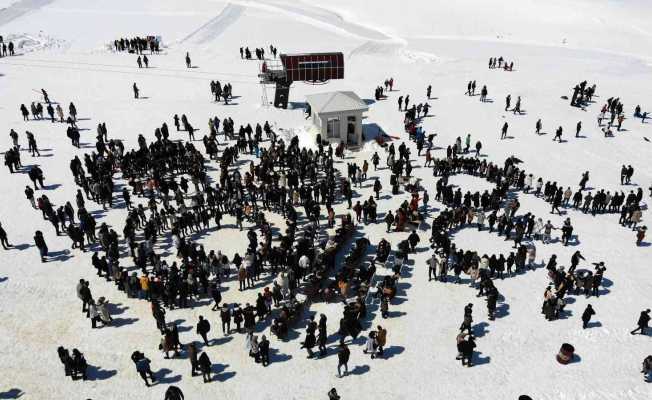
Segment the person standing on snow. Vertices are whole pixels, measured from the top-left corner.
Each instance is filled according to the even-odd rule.
[[[147,387],[151,386],[148,381],[147,377],[149,377],[154,383],[156,380],[151,370],[151,365],[150,367],[151,361],[147,358],[146,358],[144,354],[139,352],[140,351],[135,351],[131,357],[132,360],[135,364],[136,370],[144,381]]]
[[[202,338],[206,346],[210,346],[210,345],[207,340],[207,335],[210,330],[210,324],[204,317],[200,315],[199,320],[196,326],[197,334],[199,334]]]
[[[505,122],[501,130],[501,135],[500,139],[502,140],[506,138],[507,138],[508,124],[509,123]]]
[[[177,387],[175,386],[169,386],[165,393],[165,395],[164,400],[184,400],[184,396],[182,391]]]
[[[593,309],[591,304],[588,304],[581,317],[583,324],[583,329],[586,329],[590,320],[593,315],[595,315],[595,311]]]
[[[646,334],[646,330],[648,327],[651,317],[650,319],[650,314],[651,310],[647,308],[647,310],[641,312],[637,323],[637,328],[630,332],[633,336],[636,332],[640,331],[641,334],[644,335]]]
[[[648,382],[652,381],[651,377],[652,371],[652,355],[649,355],[644,359],[641,373],[643,373],[645,378],[646,382]]]
[[[556,141],[558,139],[561,144],[562,142],[562,138],[563,128],[560,126],[557,130],[553,139],[553,141]]]
[[[350,356],[350,351],[348,347],[342,339],[339,346],[341,348],[338,352],[338,364],[337,368],[338,372],[338,377],[342,378],[341,368],[344,367],[344,375],[348,375],[348,363]]]
[[[3,228],[1,222],[0,224],[0,242],[5,250],[6,250],[9,248],[13,247],[8,241],[6,232]]]
[[[41,259],[41,262],[46,262],[46,258],[48,255],[48,248],[41,231],[37,231],[35,232],[34,241],[37,248],[38,248]]]
[[[204,383],[207,383],[211,382],[211,374],[212,364],[209,357],[208,358],[208,354],[204,351],[199,357],[198,361],[199,365],[202,375]]]
[[[588,183],[589,177],[589,172],[587,171],[586,170],[584,174],[583,172],[581,179],[579,183],[580,191],[586,190],[585,189],[587,181]]]

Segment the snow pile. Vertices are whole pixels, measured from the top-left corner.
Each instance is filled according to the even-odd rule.
[[[278,137],[281,139],[288,145],[293,138],[297,137],[299,141],[299,146],[315,150],[319,148],[316,142],[317,129],[313,126],[309,126],[303,126],[301,127],[288,129],[280,127],[277,130]]]
[[[29,34],[8,34],[5,39],[7,42],[12,41],[14,44],[17,52],[26,53],[45,50],[65,48],[66,44],[65,40],[58,39],[40,32],[35,35]]]

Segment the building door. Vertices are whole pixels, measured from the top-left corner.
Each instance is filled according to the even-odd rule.
[[[354,116],[350,116],[348,117],[347,118],[347,140],[348,144],[352,144],[356,145],[360,143],[358,143],[358,139],[356,133],[356,117]]]

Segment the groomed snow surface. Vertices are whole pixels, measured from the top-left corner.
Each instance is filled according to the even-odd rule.
[[[434,199],[435,180],[402,130],[402,114],[397,111],[397,96],[410,94],[412,103],[424,102],[426,85],[433,85],[432,114],[422,124],[427,133],[436,133],[434,157],[445,157],[445,147],[470,132],[473,143],[481,139],[487,159],[500,163],[511,154],[520,158],[526,171],[575,189],[583,172],[590,171],[589,187],[626,191],[646,188],[652,183],[651,150],[652,125],[631,117],[635,105],[652,112],[652,43],[649,25],[652,8],[649,1],[481,1],[271,1],[152,1],[0,0],[0,35],[24,41],[15,57],[0,59],[0,149],[10,148],[9,128],[16,130],[25,149],[25,129],[35,133],[42,155],[37,159],[22,151],[23,165],[40,165],[45,174],[47,195],[56,206],[72,200],[77,189],[67,165],[72,158],[94,150],[95,127],[105,121],[111,138],[121,138],[129,149],[135,146],[138,133],[153,141],[153,129],[185,112],[200,137],[207,133],[208,117],[232,117],[237,126],[267,120],[286,135],[298,134],[303,144],[310,129],[299,104],[286,111],[262,107],[257,62],[240,60],[237,48],[277,46],[281,52],[343,51],[346,57],[346,79],[321,86],[294,83],[290,100],[301,104],[307,95],[327,90],[352,90],[369,99],[375,87],[393,76],[396,90],[386,100],[373,103],[365,121],[366,133],[382,130],[412,148],[414,171]],[[0,253],[0,398],[51,399],[161,399],[169,383],[179,386],[189,399],[325,399],[327,391],[335,386],[343,399],[514,399],[526,393],[536,400],[652,399],[652,386],[639,373],[643,358],[652,353],[651,336],[630,335],[641,310],[651,307],[650,246],[635,247],[635,232],[618,225],[618,215],[589,216],[570,210],[563,216],[549,214],[549,204],[530,195],[519,194],[520,213],[530,211],[560,227],[564,218],[571,217],[579,242],[572,247],[536,242],[539,265],[556,253],[561,265],[568,265],[571,254],[579,249],[589,262],[605,261],[607,269],[601,297],[571,296],[567,318],[547,322],[540,313],[547,275],[543,268],[495,283],[504,298],[499,319],[487,321],[485,303],[468,284],[427,282],[429,224],[422,227],[419,250],[405,270],[388,319],[382,320],[376,303],[370,305],[364,333],[379,324],[388,329],[387,358],[370,360],[359,341],[351,346],[350,376],[336,378],[335,335],[331,339],[328,358],[309,360],[300,345],[305,333],[300,323],[292,341],[271,340],[272,364],[265,369],[247,356],[242,335],[221,336],[219,317],[204,300],[192,309],[168,311],[167,320],[179,323],[182,343],[199,340],[194,327],[200,314],[210,319],[216,344],[206,349],[215,365],[216,381],[205,385],[199,377],[191,378],[188,358],[165,360],[158,348],[160,337],[147,302],[130,298],[94,274],[89,253],[71,250],[68,237],[56,237],[50,224],[31,208],[21,191],[30,183],[26,173],[12,174],[1,168],[0,221],[16,248]],[[40,100],[41,87],[65,108],[72,100],[79,111],[82,149],[71,147],[63,124],[22,120],[18,106]],[[161,55],[150,56],[151,69],[137,69],[135,55],[110,52],[106,45],[116,38],[160,34],[166,46]],[[113,305],[114,326],[91,330],[74,289],[80,277],[89,280],[94,298],[105,296]],[[468,302],[473,302],[477,339],[476,367],[464,368],[456,359],[455,337]],[[493,234],[467,229],[453,234],[456,247],[491,254],[509,253],[511,244]],[[608,97],[620,97],[626,111],[625,130],[605,139],[595,123],[599,110]],[[195,239],[209,250],[243,254],[247,245],[246,233],[229,227]],[[81,350],[91,366],[89,382],[66,379],[55,349],[60,345]],[[385,189],[377,211],[382,217],[410,195],[389,196],[389,171],[385,169],[370,173],[358,199],[369,197],[374,177],[379,177]],[[572,86],[583,80],[597,84],[596,102],[581,110],[559,97],[571,95]],[[129,355],[138,349],[149,357],[160,383],[147,389],[136,373]],[[103,210],[94,203],[86,202],[97,220],[122,232],[126,209]],[[209,81],[232,82],[235,98],[229,107],[211,102]],[[384,223],[357,227],[375,246],[384,236],[395,247],[408,233],[385,234]],[[328,334],[336,333],[342,305],[315,303],[309,312],[328,315]],[[224,302],[254,303],[258,289],[238,293],[236,281],[224,285]],[[370,142],[360,152],[352,152],[336,167],[346,174],[346,163],[368,161],[375,150],[385,159],[384,150]],[[55,260],[41,264],[31,238],[36,230],[42,230]],[[554,358],[563,342],[574,344],[580,361],[562,367]],[[490,188],[485,180],[457,175],[450,180],[465,192]],[[480,103],[477,97],[463,96],[468,80],[487,86],[493,103]],[[515,62],[514,73],[487,69],[488,58],[498,55]],[[522,96],[524,116],[503,112],[505,95]],[[622,163],[634,166],[634,186],[620,187],[619,174]],[[596,311],[593,328],[582,330],[580,315],[589,302]],[[565,144],[551,141],[557,126],[564,126]],[[507,120],[511,139],[500,141],[500,127]],[[540,117],[547,135],[535,136],[534,124]],[[130,86],[136,81],[144,98],[134,100]],[[185,69],[183,58],[188,51],[197,68]],[[583,121],[583,138],[573,138],[576,122]],[[285,229],[281,216],[269,215],[276,228]],[[431,218],[444,205],[431,201]],[[270,334],[266,324],[260,324],[257,335]],[[185,132],[171,132],[173,139],[187,139]],[[338,216],[347,212],[346,204],[335,207]],[[235,221],[227,215],[222,223],[229,226]],[[132,264],[124,252],[122,266]]]

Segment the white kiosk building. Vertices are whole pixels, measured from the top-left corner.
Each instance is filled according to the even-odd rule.
[[[306,96],[307,102],[310,106],[312,114],[312,120],[315,126],[317,127],[322,139],[334,144],[338,144],[342,142],[347,145],[354,146],[358,146],[362,145],[362,125],[363,113],[368,110],[367,104],[352,91],[337,91],[310,95]]]

